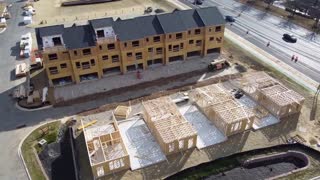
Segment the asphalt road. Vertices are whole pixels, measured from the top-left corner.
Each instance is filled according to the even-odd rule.
[[[47,121],[51,119],[60,118],[67,116],[88,108],[97,106],[95,102],[62,108],[57,108],[34,112],[26,112],[16,109],[14,100],[9,95],[15,87],[24,82],[25,78],[15,79],[14,72],[15,65],[27,60],[18,58],[19,52],[19,42],[21,35],[34,30],[21,25],[23,18],[21,15],[23,13],[21,8],[25,1],[6,0],[7,3],[12,3],[13,5],[9,10],[12,16],[12,18],[7,21],[8,27],[4,32],[0,34],[0,111],[0,169],[0,180],[15,180],[17,179],[26,180],[27,176],[21,161],[17,153],[19,143],[23,138],[32,128],[32,126],[38,125],[40,122]],[[19,129],[17,131],[16,127],[23,124],[27,124],[27,128]]]
[[[320,82],[320,36],[316,35],[309,31],[286,20],[274,16],[267,13],[242,4],[234,1],[235,0],[204,0],[203,4],[196,6],[192,4],[193,0],[179,0],[183,3],[193,8],[212,6],[218,6],[224,15],[230,15],[235,17],[236,22],[231,25],[229,22],[226,26],[228,29],[244,38],[264,50],[286,63],[318,82]],[[298,39],[297,43],[289,43],[284,41],[281,36],[285,33],[293,33]],[[298,63],[291,62],[292,55],[298,55]],[[270,47],[266,47],[267,42],[270,42]],[[249,31],[248,35],[245,33]]]
[[[33,30],[21,25],[22,18],[21,14],[22,12],[21,7],[24,1],[6,0],[14,4],[10,10],[12,17],[8,22],[8,28],[4,33],[0,34],[0,119],[0,162],[0,180],[14,180],[18,179],[25,180],[27,177],[21,162],[17,154],[17,149],[20,142],[27,133],[31,130],[33,126],[37,125],[41,122],[72,115],[78,112],[105,104],[105,100],[98,100],[86,103],[66,107],[49,109],[40,111],[30,112],[21,111],[15,108],[15,103],[9,96],[14,87],[22,83],[24,79],[15,80],[12,73],[15,65],[23,61],[17,58],[19,51],[17,44],[22,34]],[[290,53],[283,53],[286,47],[276,48],[282,44],[290,46],[286,49],[292,49],[291,51],[303,52],[307,57],[314,57],[310,60],[305,60],[305,57],[301,57],[301,61],[307,61],[304,63],[293,64],[293,66],[307,72],[312,77],[319,81],[319,72],[312,69],[319,69],[319,61],[315,57],[319,56],[318,42],[312,42],[299,38],[297,44],[287,44],[281,41],[281,27],[269,28],[264,27],[273,24],[259,20],[254,16],[249,15],[247,10],[241,15],[230,29],[238,34],[245,34],[245,28],[251,27],[250,32],[246,39],[267,50],[274,55],[290,63]],[[236,15],[238,7],[231,4],[234,1],[228,0],[218,0],[225,3],[225,8],[221,7],[223,13],[227,14]],[[205,0],[204,6],[213,5],[217,5],[214,1]],[[17,130],[15,126],[26,124],[27,128]],[[265,48],[264,46],[268,40],[271,41],[271,48]],[[306,65],[312,61],[315,65]],[[236,9],[236,11],[230,10],[229,7]],[[251,21],[246,21],[247,18]]]

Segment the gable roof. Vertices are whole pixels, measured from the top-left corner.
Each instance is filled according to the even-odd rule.
[[[165,14],[157,15],[157,17],[159,21],[164,32],[165,33],[169,33],[185,31],[186,29],[186,28],[183,22],[178,14],[174,13],[167,13],[169,14]],[[176,12],[178,12],[177,10]]]
[[[94,29],[96,29],[106,27],[112,26],[114,21],[113,22],[113,18],[101,18],[103,19],[99,19],[89,20],[89,22]]]
[[[117,20],[114,24],[114,30],[119,40],[124,41],[134,40],[143,38],[144,37],[156,35],[164,33],[158,20],[155,16],[141,16],[143,17],[138,17],[133,19],[121,20]]]
[[[38,31],[40,37],[49,36],[62,34],[64,29],[64,25],[53,25],[55,26],[50,26],[38,28],[35,28],[39,30]]]
[[[202,20],[199,15],[195,9],[189,9],[191,10],[178,11],[174,11],[174,14],[176,14],[180,16],[180,18],[184,24],[186,28],[187,29],[191,29],[195,28],[202,27],[204,26],[204,22],[203,24]]]
[[[223,16],[217,7],[208,7],[204,8],[196,9],[196,10],[205,26],[220,25],[224,24],[226,23],[224,18]]]
[[[92,28],[91,29],[90,25],[84,25],[82,26],[75,26],[69,27],[64,29],[63,36],[63,40],[66,46],[66,48],[71,49],[83,48],[93,46],[95,46],[94,33],[93,35]]]
[[[64,28],[64,25],[48,26],[49,27],[36,28],[36,33],[38,46],[42,46],[42,37],[63,34],[63,39],[67,47],[71,49],[82,48],[95,45],[95,33],[93,29],[112,26],[117,37],[121,41],[127,41],[136,40],[150,36],[163,34],[187,31],[187,30],[206,26],[222,25],[226,23],[223,16],[217,7],[208,7],[206,8],[183,10],[176,10],[171,13],[138,17],[130,19],[122,20],[119,18],[115,21],[111,18],[106,18],[90,20],[88,25]]]

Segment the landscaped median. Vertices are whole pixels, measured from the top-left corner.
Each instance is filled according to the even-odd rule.
[[[36,180],[42,180],[49,179],[44,171],[44,170],[38,157],[38,153],[39,153],[44,149],[38,145],[38,143],[41,139],[45,139],[47,142],[47,144],[49,144],[56,141],[58,134],[59,129],[61,125],[61,121],[55,121],[53,122],[47,123],[38,127],[29,134],[23,141],[20,147],[21,157],[24,162],[25,167],[28,174],[29,178]]]

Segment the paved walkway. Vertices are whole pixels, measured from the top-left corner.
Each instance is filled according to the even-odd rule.
[[[159,79],[173,76],[206,68],[209,63],[210,62],[218,57],[218,54],[213,54],[203,58],[197,57],[183,61],[175,62],[171,64],[163,66],[163,65],[158,66],[149,68],[141,73],[143,79],[137,79],[136,75],[136,71],[127,73],[123,75],[117,75],[106,77],[101,79],[88,82],[60,87],[55,88],[54,92],[54,96],[57,101],[65,101],[88,95],[104,92],[119,88],[124,87],[135,85],[140,83],[153,81]]]

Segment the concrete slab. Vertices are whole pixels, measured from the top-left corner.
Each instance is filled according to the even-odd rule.
[[[214,125],[206,116],[199,111],[197,107],[193,105],[188,104],[183,106],[179,107],[179,110],[181,114],[185,117],[187,121],[189,121],[196,130],[198,134],[197,143],[197,148],[200,149],[216,144],[223,142],[227,140],[227,137],[223,135],[223,133],[219,131],[220,130],[216,127]]]
[[[260,119],[256,118],[253,124],[253,129],[256,130],[272,125],[280,122],[280,120],[271,114],[269,112],[268,114]],[[258,106],[257,102],[256,102],[249,97],[245,95],[239,99],[237,99],[237,101],[249,108],[253,108],[252,109],[259,107]]]
[[[280,122],[281,121],[274,116],[270,114],[260,119],[256,119],[253,124],[253,126],[252,126],[254,130],[257,130],[271,125],[276,124]]]
[[[128,152],[130,159],[130,165],[132,170],[138,169],[158,163],[166,160],[166,157],[158,144],[145,123],[142,118],[133,118],[133,120],[121,122],[119,122],[119,127],[123,140]]]
[[[105,92],[115,89],[134,85],[145,82],[150,82],[161,78],[165,78],[173,76],[180,74],[207,68],[208,63],[210,63],[214,59],[216,59],[220,56],[217,54],[212,54],[203,58],[197,57],[193,57],[185,61],[181,61],[181,62],[164,66],[160,66],[156,68],[151,68],[141,72],[141,79],[137,79],[136,72],[129,72],[122,75],[116,75],[111,78],[104,78],[97,80],[84,83],[70,85],[59,87],[54,88],[54,98],[66,101],[89,95],[98,93]],[[237,70],[233,68],[229,68],[219,72],[219,76],[228,74],[237,73]],[[204,79],[198,79],[198,81],[202,81]],[[172,82],[173,85],[176,82]]]

